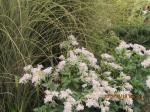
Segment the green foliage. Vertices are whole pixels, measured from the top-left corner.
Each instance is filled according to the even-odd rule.
[[[7,111],[22,112],[30,111],[36,104],[36,106],[41,103],[40,96],[41,98],[40,90],[36,90],[29,86],[22,86],[18,85],[18,78],[22,73],[21,68],[29,63],[35,65],[33,64],[41,63],[48,67],[49,64],[54,65],[58,62],[56,57],[61,53],[58,47],[59,42],[66,40],[66,37],[71,34],[77,35],[78,39],[82,44],[86,45],[90,48],[92,45],[96,46],[100,50],[108,49],[107,45],[107,41],[108,39],[104,41],[104,38],[99,38],[101,34],[97,32],[101,32],[104,31],[100,29],[100,25],[101,21],[97,21],[101,18],[96,15],[100,12],[98,10],[101,1],[93,0],[95,1],[87,0],[0,0],[0,62],[0,100],[1,98],[0,107],[1,112]],[[33,102],[31,106],[29,102]],[[92,50],[96,51],[95,50],[92,46]],[[11,103],[15,101],[17,103]],[[104,47],[99,47],[102,45]],[[36,97],[36,101],[34,97]]]
[[[53,67],[57,62],[57,57],[60,53],[60,48],[59,50],[58,45],[61,41],[66,40],[67,35],[73,34],[78,37],[78,39],[82,45],[83,45],[95,54],[99,59],[102,52],[113,52],[113,48],[118,44],[119,40],[110,30],[116,28],[115,33],[117,33],[119,37],[124,38],[125,40],[143,44],[149,47],[149,26],[143,25],[143,17],[141,17],[141,11],[143,7],[147,2],[143,0],[111,0],[113,1],[107,0],[0,0],[0,67],[0,99],[2,99],[0,103],[0,111],[24,112],[29,111],[33,108],[41,103],[41,95],[40,88],[34,89],[30,86],[32,85],[24,86],[17,85],[19,74],[22,74],[22,67],[30,63],[34,65],[38,63],[41,63],[47,67],[50,63]],[[134,27],[129,26],[128,28],[121,26],[130,25],[136,26]],[[123,30],[117,29],[119,27],[125,28]],[[33,102],[31,106],[29,102]],[[16,102],[15,104],[11,102]],[[109,31],[106,33],[104,32]]]
[[[150,36],[149,38],[150,32],[150,25],[146,24],[143,24],[139,26],[135,26],[129,25],[130,26],[126,25],[128,26],[123,26],[119,28],[115,29],[116,35],[122,39],[128,42],[135,43],[137,43],[143,45],[148,48],[150,47],[149,45],[150,41]]]
[[[131,77],[130,83],[131,83],[133,87],[132,94],[133,92],[134,107],[134,111],[137,112],[143,112],[144,110],[144,106],[147,105],[148,101],[147,98],[148,98],[150,94],[149,93],[150,90],[149,89],[146,85],[147,75],[148,77],[150,73],[150,69],[149,67],[147,68],[144,67],[140,64],[144,61],[143,60],[147,58],[147,54],[145,54],[141,55],[131,50],[131,51],[127,49],[124,49],[120,50],[116,50],[115,56],[114,54],[116,60],[119,64],[123,66],[124,70],[124,73],[129,74]],[[128,52],[130,56],[128,58]]]

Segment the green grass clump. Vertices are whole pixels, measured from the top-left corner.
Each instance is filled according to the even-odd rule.
[[[39,63],[45,66],[51,65],[52,67],[57,61],[57,57],[60,53],[58,46],[61,41],[65,40],[68,35],[72,34],[77,37],[81,44],[83,44],[88,48],[96,52],[99,49],[98,56],[102,51],[106,51],[106,49],[109,49],[109,44],[111,44],[111,41],[100,35],[109,27],[101,26],[101,21],[106,19],[100,17],[99,12],[99,8],[103,9],[103,7],[99,7],[102,1],[94,0],[93,1],[89,0],[0,0],[0,112],[28,112],[39,105],[43,101],[39,99],[43,96],[42,95],[39,88],[34,88],[30,85],[25,86],[21,86],[18,84],[18,80],[22,73],[22,69],[25,65],[30,64],[35,64]]]

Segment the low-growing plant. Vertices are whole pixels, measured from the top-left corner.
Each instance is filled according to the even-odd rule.
[[[30,81],[36,86],[42,86],[45,92],[44,105],[40,107],[34,109],[35,112],[47,112],[49,111],[58,112],[62,111],[67,112],[74,112],[78,111],[91,112],[95,111],[96,112],[100,111],[103,112],[120,112],[124,111],[129,112],[143,112],[142,108],[147,102],[147,97],[149,96],[150,80],[150,51],[144,47],[140,45],[136,44],[126,44],[123,40],[120,44],[115,50],[114,54],[110,55],[106,53],[101,55],[102,59],[98,65],[97,60],[91,52],[82,47],[78,47],[78,43],[72,34],[71,36],[68,37],[69,41],[65,41],[60,44],[60,48],[62,49],[63,53],[59,58],[60,62],[55,66],[44,69],[42,65],[39,65],[35,68],[30,65],[24,67],[25,74],[23,76],[18,82],[25,84]]]
[[[146,50],[146,48],[140,45],[136,44],[126,44],[123,40],[120,45],[116,49],[114,54],[113,55],[114,59],[115,57],[115,62],[119,64],[123,69],[123,72],[131,76],[130,83],[133,87],[132,91],[131,91],[133,95],[133,104],[134,106],[133,111],[136,112],[141,112],[145,111],[143,107],[148,104],[149,100],[150,84],[150,77],[149,79],[150,71],[150,50]],[[111,66],[111,68],[114,68],[116,66],[113,64],[113,60],[110,64],[110,62],[107,62],[103,61],[107,64],[106,65]],[[112,71],[113,74],[111,75],[116,76],[116,72],[113,72],[114,71],[110,69],[108,69]],[[121,80],[119,78],[119,77],[114,78],[117,79]],[[107,55],[106,58],[109,58]],[[106,68],[105,66],[103,67]]]
[[[133,85],[129,84],[130,77],[123,73],[123,67],[117,64],[113,63],[103,62],[106,64],[111,66],[113,71],[115,72],[114,76],[110,74],[113,74],[106,67],[102,71],[102,67],[98,64],[97,60],[91,52],[82,47],[78,47],[78,43],[72,35],[68,37],[69,41],[64,41],[60,46],[65,53],[59,57],[60,61],[56,66],[44,69],[42,65],[39,65],[35,68],[30,65],[24,67],[25,73],[19,82],[25,84],[30,81],[36,86],[42,85],[45,90],[44,105],[38,108],[34,109],[35,112],[49,112],[47,111],[60,112],[62,111],[67,112],[74,112],[78,111],[91,112],[95,111],[96,112],[100,111],[103,112],[107,112],[109,111],[114,112],[126,110],[128,112],[132,112],[132,107],[133,101],[131,97],[127,97],[123,99],[122,97],[111,97],[111,95],[120,94],[122,95],[125,94],[131,95],[132,86]],[[107,60],[112,61],[114,60],[114,57],[103,54],[103,58],[107,57]]]

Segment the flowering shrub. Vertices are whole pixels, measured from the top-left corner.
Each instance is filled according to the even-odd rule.
[[[49,67],[45,69],[42,65],[39,65],[35,68],[30,65],[24,67],[25,73],[19,82],[24,84],[30,81],[36,86],[41,85],[45,88],[44,105],[34,110],[36,112],[62,112],[60,111],[67,112],[75,112],[79,111],[88,112],[115,112],[120,111],[133,112],[133,100],[131,96],[135,94],[143,95],[143,89],[146,90],[145,85],[146,76],[149,72],[148,66],[149,68],[150,63],[145,60],[148,60],[148,51],[143,47],[139,45],[135,44],[129,44],[129,45],[124,42],[121,43],[119,47],[116,48],[116,52],[113,56],[108,54],[101,54],[102,59],[99,67],[97,60],[91,52],[82,47],[78,47],[78,43],[73,35],[68,37],[68,41],[65,41],[60,44],[60,49],[67,51],[67,52],[63,54],[59,57],[60,61],[55,67]],[[150,85],[150,79],[149,76],[146,82],[148,88]],[[125,95],[127,97],[121,97]]]
[[[150,50],[146,50],[146,48],[140,45],[136,44],[128,44],[123,41],[122,41],[119,46],[115,49],[115,53],[113,55],[113,59],[112,61],[112,56],[107,55],[109,54],[102,55],[103,63],[108,66],[109,67],[109,71],[112,71],[115,80],[113,81],[119,82],[120,78],[118,76],[116,77],[116,70],[114,73],[114,69],[122,70],[122,71],[130,76],[131,76],[131,80],[127,83],[125,84],[123,89],[127,88],[133,90],[131,91],[133,95],[132,97],[134,102],[134,106],[133,111],[136,112],[143,112],[142,107],[143,106],[147,103],[147,100],[149,96],[150,82]],[[117,65],[115,64],[114,63],[114,62],[118,64]],[[106,70],[106,66],[104,67]],[[111,58],[111,62],[110,60]]]

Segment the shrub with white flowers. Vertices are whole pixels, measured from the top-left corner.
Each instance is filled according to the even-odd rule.
[[[123,71],[119,73],[123,74],[120,76],[124,76],[124,81],[120,83],[124,84],[123,85],[122,87],[123,91],[124,89],[131,90],[133,100],[129,99],[128,100],[128,104],[133,103],[134,106],[133,111],[136,112],[143,112],[143,110],[142,109],[147,102],[148,97],[149,99],[150,79],[150,50],[147,50],[144,46],[136,44],[127,44],[126,42],[122,41],[121,41],[120,45],[115,49],[115,53],[111,55],[107,54],[102,54],[102,62],[109,67],[109,71],[112,71],[112,76],[114,76],[114,81],[119,82],[120,79],[117,74],[117,78],[116,76],[117,72],[113,70],[115,69],[121,70]],[[124,83],[124,82],[127,78],[129,80],[129,84],[128,82]],[[105,69],[108,67],[104,66],[103,69]],[[125,73],[129,75],[123,75]],[[127,100],[126,98],[125,100]]]
[[[133,112],[133,99],[131,96],[138,93],[143,91],[139,89],[144,89],[146,83],[148,87],[150,87],[150,78],[148,77],[146,82],[146,77],[150,71],[149,69],[150,63],[147,62],[150,53],[142,46],[135,44],[127,44],[123,42],[116,48],[116,52],[112,55],[106,54],[107,53],[101,55],[102,59],[99,66],[96,58],[95,58],[93,53],[89,52],[86,48],[78,47],[79,44],[73,35],[68,37],[68,41],[65,41],[60,44],[60,49],[68,51],[59,57],[59,63],[54,67],[49,67],[45,69],[42,65],[39,65],[35,68],[30,65],[23,68],[25,72],[22,78],[20,78],[19,83],[25,84],[29,82],[33,83],[35,87],[36,86],[41,85],[45,90],[45,96],[43,100],[44,104],[43,106],[39,107],[34,110],[36,112],[97,112],[120,112],[124,111],[129,112]],[[125,95],[127,97],[121,97]],[[144,81],[147,83],[142,82]]]

